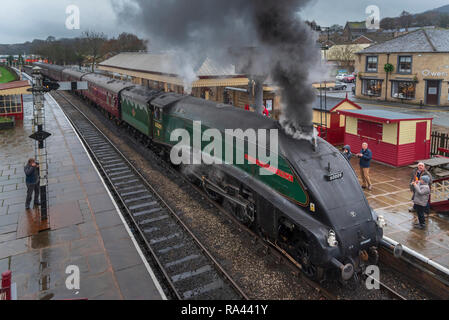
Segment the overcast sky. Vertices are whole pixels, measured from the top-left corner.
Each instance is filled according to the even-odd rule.
[[[57,37],[76,37],[86,30],[93,30],[103,32],[110,36],[115,36],[124,31],[134,32],[143,37],[143,32],[134,29],[132,25],[123,25],[116,17],[110,0],[0,0],[0,8],[2,15],[0,22],[0,44],[11,43],[19,43],[36,39],[45,39],[51,35]],[[323,26],[329,26],[336,23],[344,25],[346,21],[362,21],[366,19],[365,8],[370,5],[377,5],[380,10],[381,18],[397,16],[404,10],[414,13],[418,13],[448,4],[448,0],[360,0],[312,0],[308,6],[301,14],[305,19],[312,20]],[[76,4],[80,9],[81,30],[68,30],[65,26],[67,16],[65,12],[67,5]],[[212,6],[214,1],[227,1],[225,0],[211,0]]]

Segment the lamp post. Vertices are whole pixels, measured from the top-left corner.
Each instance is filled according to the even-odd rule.
[[[43,77],[41,73],[41,68],[35,66],[32,73],[34,81],[32,89],[34,110],[33,129],[33,134],[29,137],[36,141],[35,153],[39,163],[40,202],[40,206],[41,222],[47,222],[48,220],[48,163],[46,145],[45,141],[51,134],[45,131],[45,100],[44,95],[46,91],[43,84]]]

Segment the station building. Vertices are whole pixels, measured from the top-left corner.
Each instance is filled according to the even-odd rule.
[[[355,64],[358,75],[356,91],[357,98],[408,103],[424,105],[449,106],[449,29],[423,29],[396,38],[378,45],[374,45],[357,53]],[[393,72],[387,73],[384,67],[389,64],[393,66]]]
[[[24,115],[23,108],[23,94],[30,94],[27,90],[31,88],[31,87],[28,81],[14,81],[8,83],[0,84],[0,117],[13,117],[17,120],[23,120]]]
[[[161,54],[145,53],[121,53],[99,64],[99,69],[115,75],[123,80],[129,80],[136,84],[167,92],[173,92],[183,94],[186,90],[186,85],[179,71],[184,69],[173,55],[165,53]],[[248,105],[254,105],[254,95],[250,91],[254,90],[254,85],[252,85],[247,75],[238,73],[234,65],[220,65],[210,58],[206,58],[201,64],[194,69],[195,74],[191,76],[197,79],[192,84],[191,94],[196,97],[219,102],[230,104],[240,108],[244,108]],[[276,117],[280,112],[280,101],[279,97],[275,95],[275,89],[268,85],[264,85],[264,104],[271,113]]]

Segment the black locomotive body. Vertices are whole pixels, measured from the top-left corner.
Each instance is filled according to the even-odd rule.
[[[316,144],[304,140],[297,140],[286,134],[276,121],[237,108],[201,99],[169,93],[156,93],[150,89],[120,82],[120,89],[111,93],[105,89],[103,76],[83,75],[65,70],[61,67],[38,64],[47,76],[57,80],[74,78],[88,82],[89,90],[83,96],[103,109],[117,124],[131,127],[146,142],[169,154],[174,144],[169,141],[170,134],[179,127],[192,131],[193,121],[201,121],[205,127],[223,132],[227,129],[279,129],[279,157],[280,167],[274,169],[274,176],[271,180],[257,175],[258,167],[265,167],[256,159],[252,164],[249,156],[244,166],[226,165],[204,165],[197,171],[193,169],[193,174],[213,199],[227,202],[231,211],[238,219],[258,232],[268,241],[290,255],[298,262],[309,277],[320,279],[327,275],[337,274],[344,280],[352,279],[354,272],[362,272],[365,266],[377,263],[378,257],[377,249],[383,237],[383,217],[377,217],[367,202],[354,171],[338,150],[318,137]],[[137,88],[140,95],[134,101],[132,92]],[[107,97],[98,102],[98,96]],[[299,194],[303,200],[294,198]]]

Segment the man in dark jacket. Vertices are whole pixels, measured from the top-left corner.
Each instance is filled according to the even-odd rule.
[[[39,198],[39,190],[40,186],[39,177],[39,166],[34,159],[30,159],[24,169],[26,176],[27,193],[26,202],[26,210],[29,210],[33,193],[34,191],[34,205],[36,206],[40,205]]]
[[[367,143],[363,143],[361,152],[357,155],[360,160],[361,175],[363,183],[362,187],[365,189],[368,188],[371,192],[372,188],[372,184],[370,178],[370,166],[372,158],[373,155],[371,150],[369,148],[368,150],[368,145]]]
[[[347,145],[343,147],[343,153],[342,153],[344,157],[348,160],[349,163],[352,157],[351,148],[349,145]]]

